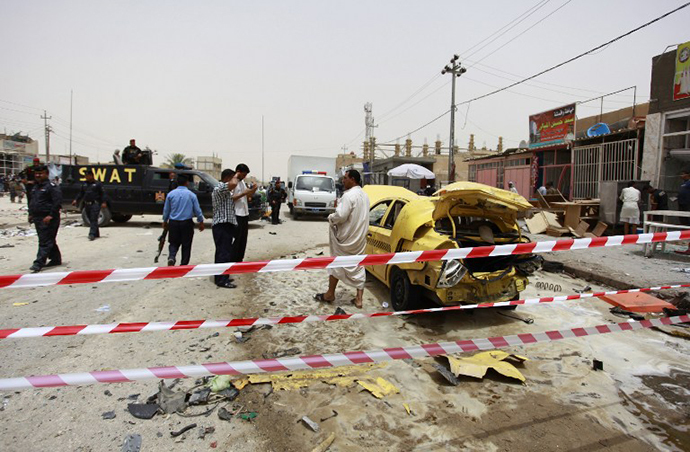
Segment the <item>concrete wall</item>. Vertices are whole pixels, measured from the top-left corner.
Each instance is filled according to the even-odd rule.
[[[661,175],[660,171],[661,167],[661,163],[663,156],[661,141],[662,125],[662,113],[647,114],[645,125],[645,134],[643,146],[643,151],[641,165],[641,178],[644,180],[650,180],[653,186],[658,187]]]

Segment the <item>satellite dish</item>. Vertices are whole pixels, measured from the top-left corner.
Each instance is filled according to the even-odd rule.
[[[519,148],[521,149],[525,149],[528,148],[528,144],[525,140],[521,140],[519,144]]]

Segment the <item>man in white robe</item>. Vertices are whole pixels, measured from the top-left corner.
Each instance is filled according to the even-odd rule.
[[[330,252],[332,256],[360,255],[364,254],[368,229],[369,200],[367,194],[361,189],[361,177],[358,171],[349,169],[343,177],[343,184],[345,191],[335,212],[328,217],[329,225],[329,236]],[[366,278],[365,269],[359,265],[354,267],[332,268],[327,269],[329,276],[329,287],[327,292],[315,295],[315,300],[331,302],[335,300],[335,290],[339,281],[357,289],[357,295],[353,302],[357,308],[362,308],[363,291]]]

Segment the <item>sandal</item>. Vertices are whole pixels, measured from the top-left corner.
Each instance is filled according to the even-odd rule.
[[[330,303],[336,300],[334,299],[330,300],[325,298],[325,293],[318,293],[313,297],[315,301],[324,302]]]

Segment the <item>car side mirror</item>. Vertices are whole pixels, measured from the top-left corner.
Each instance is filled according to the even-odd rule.
[[[293,184],[290,180],[288,183],[288,187],[290,190],[293,186]]]

